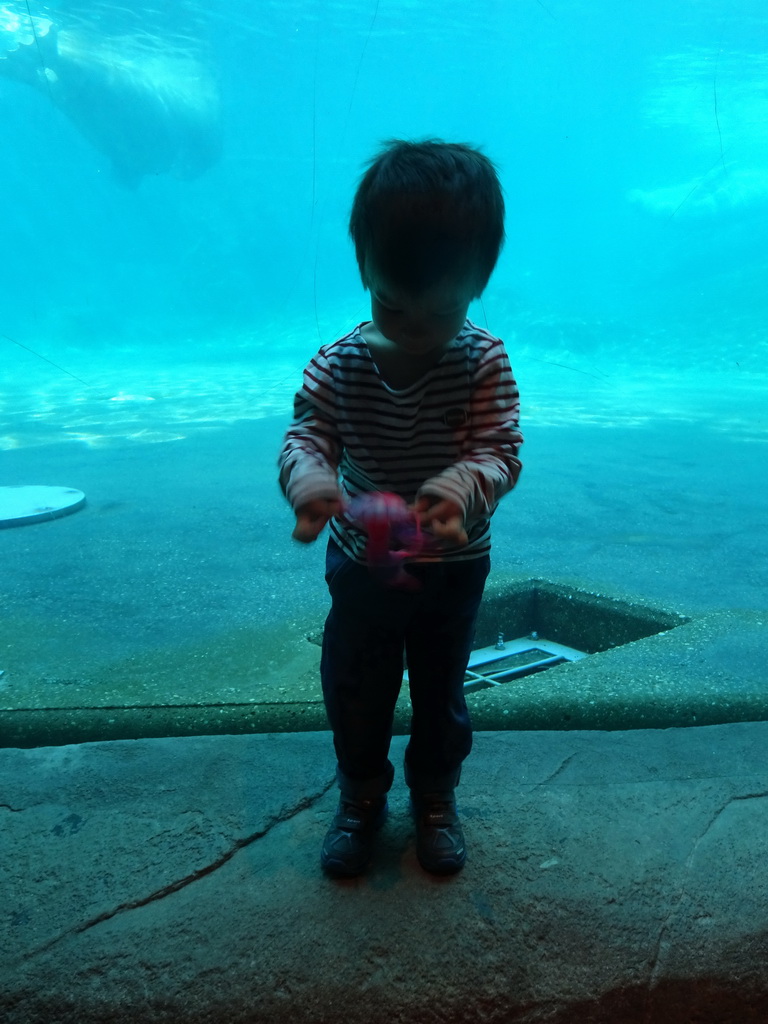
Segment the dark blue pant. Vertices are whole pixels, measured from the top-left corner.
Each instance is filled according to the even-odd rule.
[[[463,690],[464,676],[472,645],[476,618],[490,564],[489,556],[460,562],[413,563],[406,570],[418,580],[420,589],[404,590],[388,586],[366,568],[345,557],[333,540],[329,542],[325,575],[333,603],[325,625],[321,669],[323,693],[334,740],[342,788],[356,795],[373,796],[388,790],[394,772],[388,757],[396,702],[402,682],[404,651],[408,666],[412,709],[411,733],[405,756],[408,781],[412,788],[427,791],[452,787],[458,780],[461,764],[472,748],[472,730]]]

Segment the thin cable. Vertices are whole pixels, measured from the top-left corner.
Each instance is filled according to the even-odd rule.
[[[720,46],[718,49],[713,78],[713,90],[714,114],[719,140],[720,158],[724,172],[727,176],[727,170],[724,158],[723,142],[718,109],[717,77],[718,73],[721,48]]]
[[[15,339],[5,334],[0,334],[1,337],[33,355],[37,358],[49,364],[65,374],[71,377],[87,387],[92,387],[88,383],[69,371],[65,368],[56,363]]]
[[[377,20],[381,0],[376,0],[373,13],[358,61],[351,90],[349,103],[339,145],[339,151],[343,151],[359,79],[367,48]],[[317,272],[319,257],[319,251],[320,231],[322,223],[322,216],[318,215],[317,222],[315,226],[316,236],[313,266],[313,299],[316,328],[318,339],[322,342],[322,334],[319,322],[319,317],[317,301]],[[315,149],[316,139],[316,116],[317,112],[316,97],[317,67],[317,48],[315,54],[315,78],[313,88],[313,178],[312,184],[313,192],[312,220],[314,223],[316,161]],[[322,24],[321,18],[317,24]]]
[[[671,220],[688,201],[692,195],[702,187],[710,174],[721,160],[722,156],[711,165],[698,182],[693,186],[674,210],[669,215],[668,219]]]
[[[47,69],[46,63],[43,56],[30,7],[29,0],[25,0],[25,5],[29,21],[40,63],[42,77],[44,78],[51,102],[55,104],[54,98],[49,77],[46,73]]]
[[[361,52],[353,82],[347,114],[341,140],[341,148],[343,149],[352,109],[355,98],[358,82],[365,55],[378,15],[380,0],[376,0],[375,8]]]

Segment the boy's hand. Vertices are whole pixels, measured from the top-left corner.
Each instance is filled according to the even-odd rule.
[[[423,495],[416,502],[413,507],[421,525],[429,528],[436,539],[462,546],[467,544],[468,538],[464,526],[462,509],[454,502],[431,495]]]
[[[320,499],[312,500],[296,510],[296,524],[292,533],[292,537],[301,543],[310,543],[315,541],[329,520],[341,512],[342,504],[339,499]]]

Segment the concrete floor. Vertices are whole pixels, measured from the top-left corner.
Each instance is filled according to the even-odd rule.
[[[360,1022],[604,1022],[612,1024],[763,1024],[768,1018],[768,770],[765,763],[768,723],[736,723],[709,727],[620,731],[479,732],[458,792],[470,856],[462,874],[448,879],[429,876],[418,867],[400,771],[391,795],[391,813],[369,872],[357,881],[331,882],[318,869],[319,846],[335,805],[331,742],[327,733],[176,737],[0,751],[0,917],[0,1018],[6,1024],[91,1024],[95,1022]],[[399,767],[405,739],[395,738],[392,758]]]

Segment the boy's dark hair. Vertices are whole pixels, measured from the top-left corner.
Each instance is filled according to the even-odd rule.
[[[389,140],[371,161],[354,197],[349,226],[364,287],[368,287],[368,272],[373,270],[410,293],[417,294],[445,279],[472,281],[474,298],[482,293],[497,261],[504,237],[504,203],[501,186],[492,161],[469,145],[432,139],[419,142]]]

